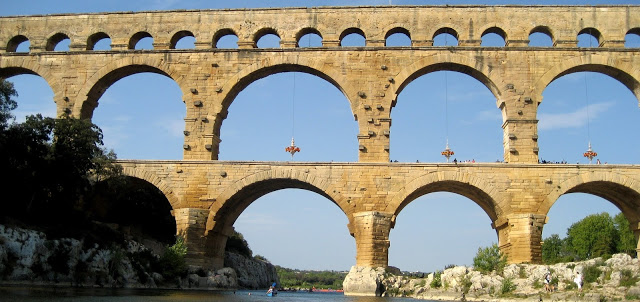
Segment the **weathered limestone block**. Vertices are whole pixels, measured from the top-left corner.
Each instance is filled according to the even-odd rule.
[[[356,261],[358,266],[381,267],[386,266],[388,262],[389,234],[391,227],[392,215],[388,213],[378,212],[361,212],[354,214],[353,223],[356,231],[353,234],[356,239],[356,244],[359,252]]]
[[[385,268],[381,267],[374,268],[370,267],[353,266],[343,282],[343,287],[345,295],[356,296],[380,296],[385,291],[382,287],[382,281],[384,278]]]

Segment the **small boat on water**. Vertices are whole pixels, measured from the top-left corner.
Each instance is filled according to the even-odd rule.
[[[268,297],[271,297],[277,295],[276,285],[275,281],[270,287],[267,292],[268,293],[266,293]]]

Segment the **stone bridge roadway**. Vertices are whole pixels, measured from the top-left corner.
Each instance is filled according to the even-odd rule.
[[[443,191],[463,195],[478,204],[490,218],[497,235],[500,248],[507,254],[510,263],[541,262],[541,235],[549,210],[560,196],[567,193],[581,192],[600,196],[618,207],[631,223],[631,227],[637,238],[640,233],[640,165],[515,164],[495,163],[445,163],[441,164],[401,163],[248,162],[214,161],[172,161],[120,160],[126,175],[145,180],[161,190],[171,204],[176,221],[178,234],[184,235],[189,248],[189,260],[191,264],[217,268],[222,267],[227,236],[231,234],[234,222],[249,205],[261,196],[280,189],[293,188],[308,190],[322,195],[341,209],[348,218],[348,230],[356,240],[356,266],[386,267],[388,263],[389,233],[402,209],[416,198],[429,193]]]

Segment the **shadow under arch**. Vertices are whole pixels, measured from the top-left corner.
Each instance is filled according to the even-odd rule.
[[[582,56],[562,61],[557,64],[538,79],[534,86],[533,95],[541,96],[543,92],[550,83],[561,77],[572,73],[588,71],[589,72],[596,72],[607,75],[617,80],[629,89],[635,95],[638,100],[640,106],[640,72],[632,68],[632,64],[624,63],[620,60],[612,60],[608,57],[600,55],[588,55]]]
[[[148,72],[165,76],[174,80],[185,94],[183,87],[180,82],[176,80],[176,77],[170,67],[160,60],[142,58],[133,62],[131,60],[123,59],[112,62],[99,70],[90,77],[86,82],[87,83],[84,87],[78,94],[79,97],[86,96],[86,99],[77,101],[74,105],[74,114],[80,114],[80,118],[88,119],[92,118],[94,109],[98,106],[98,100],[111,85],[124,78],[131,75]]]
[[[456,71],[468,75],[477,80],[487,87],[496,98],[496,106],[499,108],[501,92],[499,87],[504,87],[502,79],[493,79],[488,76],[489,72],[488,67],[484,65],[480,62],[468,57],[461,56],[453,53],[441,54],[417,60],[412,64],[403,69],[396,77],[398,85],[395,92],[395,96],[394,100],[397,100],[397,96],[401,93],[404,88],[414,80],[428,73],[440,71]]]
[[[162,192],[169,202],[172,210],[180,208],[180,204],[179,200],[174,193],[172,189],[168,184],[158,177],[153,174],[153,172],[145,171],[144,168],[132,166],[128,166],[128,161],[119,160],[115,163],[122,165],[122,174],[126,176],[140,179],[145,181],[154,186]],[[134,161],[132,161],[135,166]]]
[[[236,220],[249,205],[259,198],[269,193],[284,189],[302,189],[316,193],[326,198],[340,208],[347,217],[350,223],[353,209],[348,200],[339,193],[335,193],[331,185],[311,173],[289,169],[273,169],[251,175],[237,181],[219,196],[215,199],[217,200],[209,210],[209,214],[206,225],[206,232],[214,231],[220,232],[233,225]]]
[[[538,213],[543,213],[547,215],[560,196],[569,193],[585,193],[594,195],[602,198],[610,202],[618,208],[633,226],[640,222],[640,181],[623,175],[612,172],[606,172],[590,173],[586,172],[572,177],[557,185],[555,189],[548,194],[537,210]]]
[[[468,198],[478,204],[494,223],[501,218],[502,213],[509,212],[507,208],[501,208],[510,206],[504,201],[498,189],[480,178],[459,173],[445,173],[433,172],[419,177],[409,182],[401,189],[398,192],[385,208],[385,212],[393,213],[394,217],[394,221],[403,208],[416,199],[427,194],[437,192],[448,192],[458,194]]]
[[[345,89],[339,84],[339,80],[342,76],[335,74],[329,74],[322,71],[322,61],[315,61],[297,57],[293,59],[279,57],[278,59],[272,60],[262,60],[245,68],[234,76],[228,79],[222,87],[222,91],[228,91],[223,100],[219,112],[216,112],[217,117],[213,126],[213,132],[219,138],[223,120],[227,117],[228,110],[232,103],[237,97],[240,92],[256,81],[271,75],[286,72],[301,72],[316,76],[328,82],[341,91],[349,103],[351,111],[355,119],[355,106],[348,96]]]
[[[123,233],[138,239],[145,240],[141,237],[148,236],[164,244],[174,244],[177,226],[172,212],[174,208],[169,201],[166,194],[159,189],[156,185],[142,178],[123,174],[118,176],[102,179],[96,182],[92,193],[84,202],[92,220],[116,224]]]

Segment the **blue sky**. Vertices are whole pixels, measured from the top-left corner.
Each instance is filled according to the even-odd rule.
[[[357,127],[345,96],[328,82],[311,75],[300,73],[281,73],[256,81],[240,93],[231,106],[222,126],[220,160],[290,160],[290,155],[282,150],[288,145],[293,134],[302,151],[294,156],[296,161],[357,161]],[[502,158],[502,118],[494,97],[487,88],[471,77],[454,72],[435,72],[418,78],[403,90],[392,113],[391,159],[403,162],[444,162],[441,154],[447,138],[458,159],[491,162]],[[630,91],[615,79],[595,73],[575,73],[563,77],[551,83],[544,92],[539,111],[540,158],[548,160],[588,163],[582,156],[590,139],[602,162],[634,164],[640,159],[639,102]],[[235,224],[236,229],[244,234],[255,254],[261,254],[276,264],[291,268],[348,270],[355,262],[355,240],[348,234],[346,217],[336,206],[322,196],[307,191],[288,189],[267,194],[248,207]],[[171,79],[153,74],[139,74],[117,81],[101,98],[92,120],[104,130],[106,145],[124,159],[181,159],[185,109],[179,88]],[[391,230],[389,264],[408,271],[434,271],[450,264],[470,264],[478,248],[498,241],[487,215],[471,200],[452,193],[432,193],[416,199],[399,214],[395,228]],[[145,1],[33,1],[9,1],[2,6],[1,16],[40,14],[177,9],[244,8],[295,6],[350,5],[389,5],[389,1],[203,1],[151,0]],[[587,215],[606,211],[614,215],[619,211],[605,199],[585,194],[570,194],[560,198],[550,211],[543,238],[553,234],[564,236],[569,226]],[[55,114],[52,91],[44,80],[36,76],[23,75],[10,78],[19,92],[17,117],[22,120],[26,114],[41,113],[50,116]],[[527,4],[527,1],[442,1],[434,4]],[[546,1],[545,4],[632,4],[633,1]],[[629,47],[640,47],[640,40],[637,36],[629,36]],[[395,5],[428,3],[424,1],[391,1]]]

